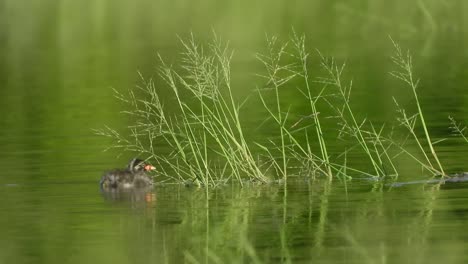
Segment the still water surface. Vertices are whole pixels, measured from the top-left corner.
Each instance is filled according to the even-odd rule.
[[[353,103],[360,115],[382,123],[394,118],[392,96],[396,96],[402,105],[410,109],[414,102],[409,91],[390,78],[392,46],[388,34],[413,51],[415,71],[421,79],[420,97],[429,128],[435,140],[449,138],[436,146],[447,172],[468,171],[466,156],[468,145],[450,135],[448,115],[453,115],[460,121],[468,120],[467,68],[465,2],[418,1],[414,3],[403,1],[312,1],[292,5],[276,1],[259,1],[257,5],[240,1],[227,7],[206,1],[193,6],[181,0],[178,4],[141,0],[135,5],[112,1],[66,2],[43,1],[44,5],[28,6],[5,0],[2,8],[0,40],[0,168],[0,263],[309,263],[468,263],[468,183],[445,184],[440,190],[418,184],[377,190],[371,181],[356,178],[346,184],[337,180],[330,184],[322,180],[296,179],[286,185],[245,186],[227,185],[210,190],[174,185],[164,185],[140,192],[107,195],[100,192],[98,182],[103,171],[116,167],[123,167],[135,153],[102,152],[111,142],[94,134],[92,129],[108,125],[119,130],[132,123],[129,118],[118,114],[123,108],[112,96],[111,86],[123,90],[138,83],[137,69],[146,75],[154,75],[158,64],[154,55],[157,50],[171,61],[181,53],[176,34],[185,37],[192,31],[203,42],[211,39],[211,29],[230,41],[236,52],[232,64],[237,97],[246,98],[256,86],[255,75],[260,68],[253,55],[264,49],[265,31],[288,39],[292,27],[307,34],[311,52],[317,48],[348,63],[346,76],[355,81]],[[270,128],[258,129],[257,125],[264,120],[264,110],[258,108],[258,100],[248,101],[241,115],[248,125],[245,129],[253,138],[270,137]],[[397,164],[402,171],[401,181],[427,178],[413,162]],[[287,95],[291,110],[299,113],[307,107],[297,96]],[[330,140],[329,148],[343,151],[342,141]],[[366,167],[363,157],[353,157],[354,165]],[[310,60],[314,75],[318,69],[316,56]],[[325,130],[329,135],[337,132],[327,125]],[[159,146],[162,151],[168,151],[166,146]]]
[[[84,181],[79,182],[38,180],[28,183],[1,186],[2,197],[1,208],[4,214],[0,221],[2,227],[1,256],[2,263],[77,263],[90,262],[113,263],[179,263],[193,259],[203,262],[275,262],[309,263],[317,261],[325,263],[464,263],[467,259],[468,234],[464,232],[468,218],[468,209],[466,195],[467,184],[447,185],[435,192],[430,188],[408,187],[382,192],[372,192],[368,182],[354,182],[348,185],[346,192],[342,184],[336,183],[331,186],[320,182],[300,182],[288,185],[286,192],[283,186],[252,186],[241,188],[237,186],[224,186],[207,193],[203,190],[177,186],[156,187],[153,191],[110,197],[100,194],[96,182]],[[92,169],[85,173],[94,173]]]

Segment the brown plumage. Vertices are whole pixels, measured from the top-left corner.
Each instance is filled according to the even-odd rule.
[[[118,189],[138,188],[145,187],[153,185],[153,178],[145,172],[156,169],[152,165],[148,164],[143,161],[139,159],[133,158],[125,169],[115,169],[104,173],[100,181],[101,188],[105,190]]]

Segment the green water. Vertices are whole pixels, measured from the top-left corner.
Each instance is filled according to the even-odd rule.
[[[465,231],[467,218],[466,192],[467,184],[445,186],[438,192],[417,187],[396,189],[390,192],[372,192],[368,183],[356,182],[349,186],[347,194],[342,184],[329,185],[303,182],[288,186],[286,193],[284,187],[268,186],[241,188],[229,186],[210,191],[208,195],[202,190],[182,187],[163,187],[155,189],[152,196],[147,193],[135,194],[113,199],[101,196],[95,183],[89,182],[60,183],[38,180],[28,184],[1,187],[3,199],[0,205],[4,214],[0,221],[2,227],[1,256],[2,263],[75,263],[92,262],[115,263],[179,263],[192,257],[201,262],[242,262],[251,263],[256,260],[268,263],[284,261],[307,263],[317,260],[322,263],[464,263],[466,259],[467,236]]]
[[[394,69],[390,60],[393,50],[389,36],[413,52],[415,73],[422,81],[418,91],[428,127],[434,140],[448,138],[435,146],[447,172],[468,171],[466,156],[468,144],[450,134],[448,114],[463,122],[468,123],[467,58],[468,4],[463,1],[272,1],[131,1],[22,1],[0,0],[0,168],[0,263],[276,263],[466,263],[468,203],[467,183],[447,184],[436,190],[429,186],[416,185],[376,191],[371,181],[357,179],[348,182],[296,179],[287,185],[247,186],[227,185],[209,191],[175,185],[161,186],[145,192],[106,195],[100,192],[98,182],[103,170],[123,166],[135,155],[114,150],[103,152],[112,142],[94,134],[91,130],[108,125],[117,129],[124,129],[133,120],[119,114],[123,106],[113,98],[111,87],[121,90],[133,87],[139,82],[138,70],[145,76],[156,75],[157,51],[173,64],[182,49],[178,37],[187,38],[192,31],[201,43],[211,41],[213,31],[226,40],[235,51],[232,64],[234,92],[238,98],[246,98],[262,82],[254,75],[262,70],[254,54],[265,51],[265,34],[274,34],[286,42],[293,31],[306,34],[311,57],[312,76],[320,75],[315,49],[347,63],[345,78],[354,80],[352,103],[358,114],[379,123],[394,119],[393,95],[407,110],[415,109],[410,89],[389,76],[388,72]],[[257,127],[264,121],[265,112],[253,96],[240,112],[250,138],[261,139],[275,134],[271,127]],[[427,179],[418,164],[410,160],[398,162],[401,181]],[[307,115],[307,106],[292,86],[291,92],[284,92],[285,104],[294,113]],[[335,139],[335,120],[327,119],[324,123],[331,153],[343,152],[344,142]],[[350,156],[350,165],[366,168],[365,158]],[[163,151],[169,151],[167,146],[157,146]]]

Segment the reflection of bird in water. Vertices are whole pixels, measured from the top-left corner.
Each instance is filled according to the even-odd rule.
[[[101,193],[104,199],[110,202],[121,203],[125,204],[129,203],[135,206],[145,204],[149,205],[150,204],[154,204],[156,201],[156,194],[154,190],[153,186],[147,186],[149,187],[118,189],[119,188],[107,189],[102,189]]]
[[[146,163],[142,160],[135,158],[131,160],[126,169],[116,169],[106,172],[102,177],[100,181],[100,186],[102,190],[107,191],[124,190],[126,189],[143,188],[149,187],[153,185],[153,180],[151,176],[146,173],[155,169],[155,167],[151,165]]]

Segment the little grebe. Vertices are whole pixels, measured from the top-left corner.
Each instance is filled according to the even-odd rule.
[[[101,188],[105,190],[118,189],[138,188],[145,187],[153,185],[153,178],[145,172],[155,170],[155,167],[151,165],[146,163],[142,160],[135,158],[131,160],[126,169],[115,169],[104,173],[100,181]]]

